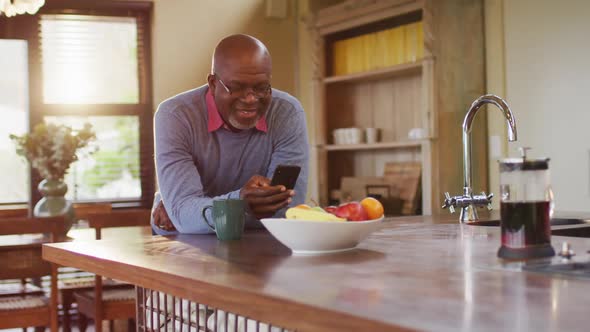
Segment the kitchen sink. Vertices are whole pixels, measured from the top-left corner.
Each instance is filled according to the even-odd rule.
[[[550,222],[552,226],[578,225],[588,225],[590,228],[590,220],[586,219],[570,218],[553,218]],[[470,223],[469,225],[478,226],[500,226],[500,220],[489,220],[485,221],[479,221],[474,223]]]
[[[552,230],[551,231],[552,235],[560,236],[577,237],[590,238],[590,219],[570,218],[552,218],[551,221]],[[500,226],[500,220],[488,220],[486,221],[477,221],[479,222],[468,224],[475,226]]]
[[[587,225],[589,226],[576,227],[568,228],[556,229],[552,229],[552,235],[562,236],[575,237],[590,238],[590,224]]]

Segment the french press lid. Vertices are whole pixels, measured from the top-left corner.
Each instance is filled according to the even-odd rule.
[[[547,170],[550,158],[531,159],[526,156],[527,151],[531,149],[530,147],[518,147],[522,157],[520,158],[508,158],[500,160],[500,172],[508,172],[520,170],[524,171],[533,170]]]

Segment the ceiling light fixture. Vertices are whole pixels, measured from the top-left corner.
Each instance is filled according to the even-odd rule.
[[[4,15],[7,17],[11,17],[20,14],[34,14],[45,4],[45,0],[0,0],[0,16]]]

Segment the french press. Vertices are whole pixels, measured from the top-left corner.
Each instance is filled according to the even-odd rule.
[[[498,252],[499,257],[507,259],[522,259],[548,257],[554,256],[555,252],[550,242],[551,232],[550,220],[553,212],[553,196],[550,183],[549,158],[535,159],[527,158],[526,153],[529,148],[521,148],[521,158],[512,158],[500,160],[499,166],[500,170],[501,246]]]

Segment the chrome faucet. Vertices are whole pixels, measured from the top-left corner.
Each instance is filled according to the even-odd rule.
[[[510,108],[504,100],[496,95],[488,94],[480,97],[473,102],[468,111],[464,119],[463,126],[463,133],[462,137],[463,143],[464,188],[464,193],[460,196],[450,196],[448,192],[445,192],[445,199],[442,208],[449,208],[450,213],[454,213],[456,207],[461,207],[460,220],[461,223],[469,223],[477,221],[478,217],[476,207],[486,205],[490,211],[492,207],[491,201],[493,197],[492,192],[488,195],[484,192],[479,195],[473,195],[472,185],[471,164],[471,129],[473,120],[481,106],[488,104],[493,104],[501,110],[508,124],[508,141],[517,141],[517,133],[515,120],[512,112]]]

